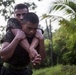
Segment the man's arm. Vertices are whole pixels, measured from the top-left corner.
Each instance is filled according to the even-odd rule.
[[[38,30],[35,36],[39,41],[39,47],[38,51],[41,56],[41,59],[44,60],[46,56],[45,48],[44,43],[44,38],[41,30]]]
[[[33,64],[34,63],[35,64],[36,63],[40,63],[41,59],[41,57],[38,53],[36,49],[35,49],[38,44],[39,41],[38,40],[35,36],[30,46],[26,38],[20,41],[20,45],[28,52],[31,59],[34,60]],[[12,29],[13,34],[17,35],[16,34],[17,30],[20,30],[18,29]],[[36,60],[37,61],[35,61],[35,60]]]
[[[44,43],[44,39],[41,39],[39,42],[39,50],[38,51],[41,56],[41,60],[44,61],[46,56],[45,48]]]
[[[38,57],[37,55],[33,61],[31,61],[35,64],[33,65],[40,64],[40,62],[44,61],[46,56],[45,48],[44,43],[44,39],[40,39],[39,41],[39,45],[37,50],[39,54],[38,53]],[[32,49],[34,49],[33,47]]]
[[[5,42],[2,44],[2,47],[0,53],[1,57],[4,61],[8,59],[13,55],[14,51],[20,40],[25,38],[24,34],[22,33],[24,32],[18,31],[16,36],[15,37],[12,41],[11,43]]]
[[[25,39],[21,40],[19,44],[29,53],[31,59],[32,58],[33,58],[38,54],[36,50],[32,48],[35,48],[36,44],[38,41],[39,40],[35,39],[34,40],[31,45],[31,47],[27,40],[26,37]],[[21,29],[11,29],[14,35],[16,36],[17,31]]]
[[[36,48],[39,42],[39,40],[35,37],[34,37],[30,46],[30,49],[35,48]]]
[[[35,64],[33,65],[40,64],[40,62],[44,60],[46,56],[45,48],[44,43],[44,38],[41,30],[39,29],[38,29],[33,40],[31,44],[30,49],[35,49],[37,47],[37,52],[38,50],[39,55],[35,57],[35,58],[32,62]],[[37,46],[39,44],[38,48]]]
[[[28,52],[29,52],[29,49],[30,45],[25,37],[23,40],[21,40],[19,44]],[[18,30],[22,31],[23,32],[21,29],[11,29],[12,33],[16,36]],[[26,38],[26,35],[25,36]]]

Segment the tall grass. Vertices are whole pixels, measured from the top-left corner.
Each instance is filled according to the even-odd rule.
[[[33,75],[76,75],[76,66],[74,64],[73,66],[69,65],[57,65],[57,66],[45,68],[43,69],[39,69],[35,70],[35,68],[33,71]]]

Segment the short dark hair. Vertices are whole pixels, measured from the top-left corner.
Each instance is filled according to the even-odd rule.
[[[28,9],[27,5],[20,3],[21,4],[17,4],[14,8],[14,10],[18,9],[22,9],[26,8],[28,11]]]
[[[34,24],[37,23],[39,23],[39,19],[37,15],[35,13],[31,12],[30,12],[26,14],[23,19],[23,23],[25,23],[29,21],[30,22]]]

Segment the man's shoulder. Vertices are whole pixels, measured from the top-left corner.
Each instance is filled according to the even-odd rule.
[[[6,42],[11,42],[12,41],[14,37],[13,33],[9,30],[8,30],[1,40],[1,43]]]
[[[8,30],[16,28],[21,29],[21,26],[19,22],[16,18],[11,18],[7,21],[7,25],[6,30],[7,32]]]
[[[9,23],[13,23],[14,21],[14,23],[19,21],[15,18],[9,18],[7,22],[9,25]]]
[[[18,19],[15,18],[9,18],[8,21],[14,21]]]
[[[10,38],[14,37],[14,35],[11,30],[8,30],[5,35],[5,37],[9,37]]]
[[[44,34],[44,30],[40,28],[37,29],[39,30],[43,33],[41,34]]]

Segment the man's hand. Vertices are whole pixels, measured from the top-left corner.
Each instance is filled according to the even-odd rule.
[[[32,65],[40,64],[41,60],[41,57],[39,53],[37,56],[35,56],[34,60],[30,61],[34,64]]]
[[[18,40],[23,40],[25,38],[25,34],[22,30],[18,29],[15,37],[16,38],[20,39]]]
[[[23,35],[24,34],[23,30],[19,29],[11,29],[12,32],[16,37],[17,33],[17,32],[22,31]],[[26,35],[25,36],[26,38]]]
[[[31,59],[35,59],[33,58],[38,54],[36,50],[33,48],[31,49],[30,47],[29,51],[29,55]]]
[[[40,54],[38,54],[38,52],[33,48],[31,49],[30,49],[29,53],[30,59],[33,64],[33,65],[40,64],[41,58]]]

